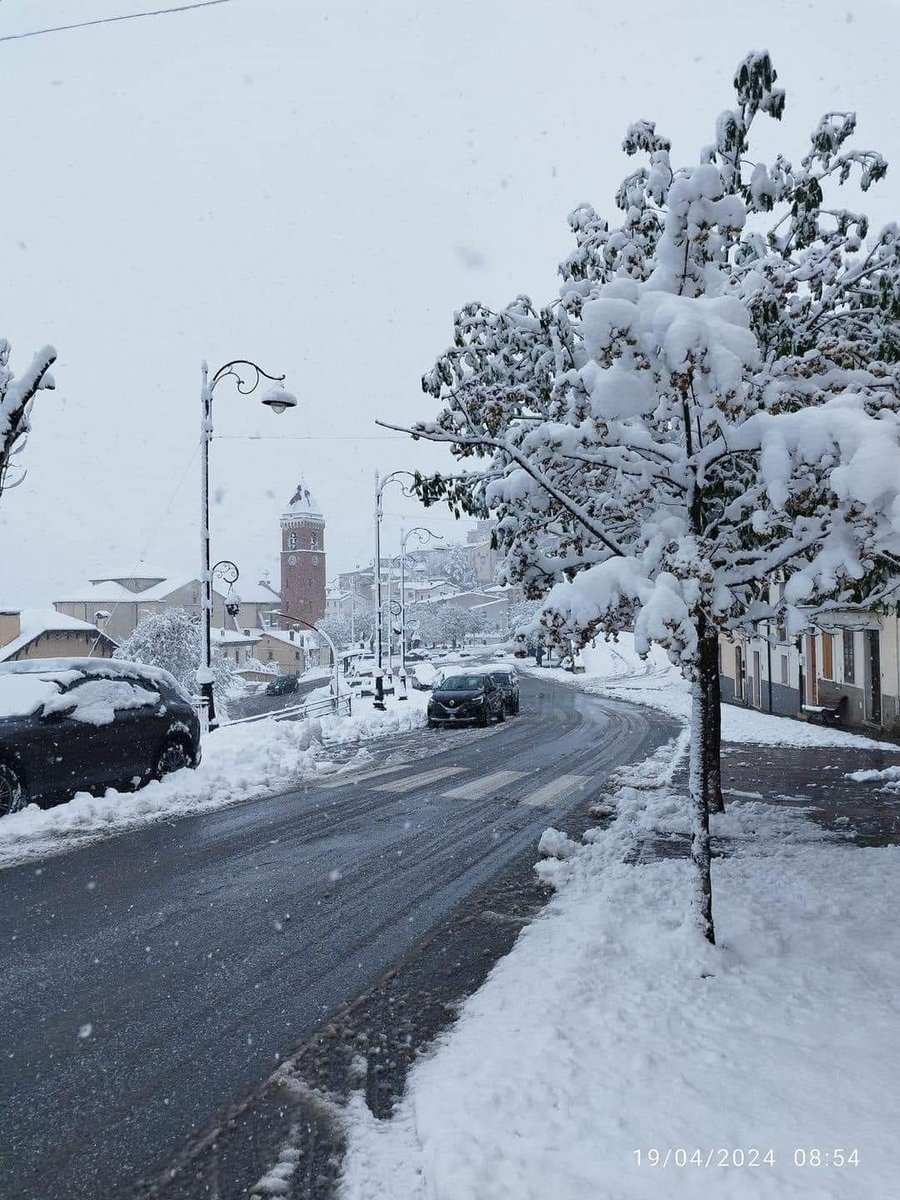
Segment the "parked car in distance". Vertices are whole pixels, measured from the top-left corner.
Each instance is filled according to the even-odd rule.
[[[506,714],[515,715],[519,713],[520,705],[519,686],[515,670],[511,665],[501,664],[489,664],[482,668],[492,678],[499,688],[503,696]]]
[[[184,767],[197,767],[201,758],[200,725],[190,696],[169,673],[156,667],[116,660],[74,658],[20,661],[0,665],[0,816],[21,810],[29,803],[46,805],[66,799],[78,791],[102,792],[107,788],[132,789]]]
[[[265,687],[265,694],[271,696],[282,696],[294,693],[298,690],[299,682],[298,676],[294,675],[278,675]]]
[[[485,727],[493,720],[504,721],[506,715],[502,691],[488,674],[472,672],[465,674],[450,674],[433,689],[428,705],[427,714],[429,727],[473,722]]]
[[[408,674],[408,678],[413,688],[417,690],[430,690],[440,681],[441,671],[432,663],[423,661],[415,664]]]

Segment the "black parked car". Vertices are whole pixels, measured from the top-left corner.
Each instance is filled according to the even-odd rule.
[[[189,695],[166,670],[117,660],[56,659],[23,661],[0,665],[0,816],[20,810],[29,803],[50,804],[67,798],[78,791],[102,792],[107,788],[135,788],[178,769],[197,766],[201,758],[200,725]]]
[[[506,714],[514,715],[519,713],[520,705],[519,687],[515,672],[512,667],[495,667],[491,666],[487,668],[487,672],[497,685],[503,696]]]
[[[470,673],[463,675],[450,675],[434,688],[427,709],[429,727],[467,722],[472,722],[486,727],[491,720],[505,721],[504,695],[489,674]]]
[[[265,694],[271,696],[281,696],[291,694],[297,691],[299,686],[299,680],[297,675],[281,675],[273,679],[265,688]]]

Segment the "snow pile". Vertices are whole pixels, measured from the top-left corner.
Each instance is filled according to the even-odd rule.
[[[883,786],[878,790],[887,791],[900,791],[900,767],[889,767],[880,770],[876,769],[868,769],[855,771],[847,774],[847,778],[857,782],[880,782]]]
[[[0,866],[63,850],[146,824],[215,809],[289,789],[310,778],[340,770],[328,757],[328,747],[348,745],[425,726],[425,697],[417,695],[404,703],[394,702],[381,714],[362,701],[352,716],[294,721],[265,720],[225,726],[203,738],[203,758],[198,770],[182,770],[131,794],[109,789],[102,798],[81,792],[69,802],[44,810],[33,804],[21,812],[0,817]]]
[[[522,669],[539,678],[547,677],[594,694],[630,701],[657,709],[685,722],[689,720],[691,703],[690,686],[660,647],[654,645],[645,659],[635,649],[634,635],[624,630],[615,641],[597,640],[594,646],[587,646],[578,656],[578,663],[586,668],[583,675],[575,675],[561,668],[540,668],[520,664]],[[725,742],[802,747],[832,747],[893,749],[892,745],[831,727],[818,726],[724,703],[722,707],[722,737]]]
[[[457,1024],[410,1076],[407,1094],[390,1122],[377,1121],[358,1097],[351,1108],[348,1152],[340,1194],[343,1200],[476,1200],[575,1200],[615,1196],[617,1200],[781,1197],[886,1200],[895,1195],[894,1067],[900,1056],[900,962],[884,942],[900,902],[900,847],[865,849],[837,844],[795,812],[734,805],[718,832],[730,852],[713,867],[719,947],[703,943],[690,925],[688,863],[682,858],[628,866],[621,860],[633,837],[633,824],[667,833],[673,800],[664,782],[673,748],[650,760],[651,775],[618,792],[619,819],[560,867],[559,893],[465,1006]],[[839,1150],[852,1165],[794,1165]]]

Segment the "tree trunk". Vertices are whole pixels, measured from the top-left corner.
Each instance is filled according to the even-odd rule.
[[[708,811],[718,813],[725,811],[721,782],[721,696],[718,657],[718,637],[714,635],[703,639],[701,646],[701,680],[705,718],[705,743],[706,765],[705,791]]]
[[[715,942],[712,908],[711,857],[707,792],[707,770],[709,759],[707,744],[708,706],[705,702],[702,669],[692,684],[689,773],[689,792],[691,843],[692,883],[691,905],[695,919],[704,937],[711,943]]]

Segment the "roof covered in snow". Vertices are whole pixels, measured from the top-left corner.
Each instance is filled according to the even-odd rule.
[[[101,638],[113,646],[116,644],[99,630],[95,625],[58,612],[54,609],[35,609],[22,609],[19,614],[21,631],[19,636],[8,643],[0,647],[0,662],[8,661],[39,637],[49,634],[79,632]]]

